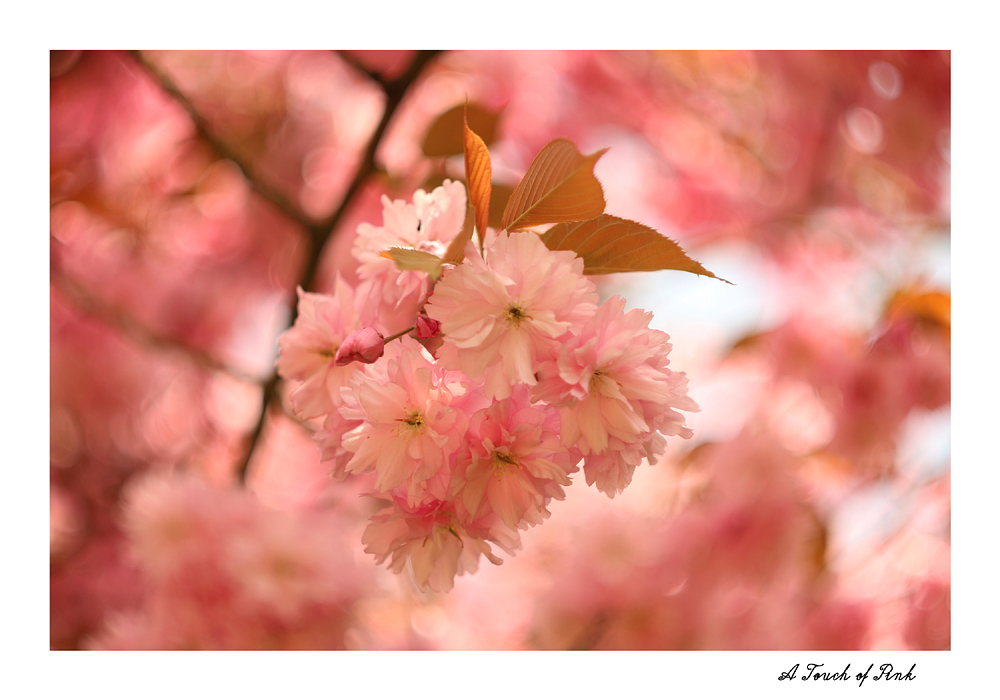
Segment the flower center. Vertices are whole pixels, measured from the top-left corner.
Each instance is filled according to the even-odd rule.
[[[395,419],[399,424],[398,429],[407,437],[411,437],[422,432],[425,425],[423,414],[419,409],[411,409],[404,417]]]
[[[515,303],[512,303],[507,306],[502,315],[509,327],[516,328],[525,320],[530,320],[531,317],[527,315],[524,308]]]
[[[422,546],[426,546],[427,542],[433,537],[436,542],[440,542],[442,537],[447,537],[449,534],[455,537],[458,541],[460,548],[464,549],[464,543],[454,524],[437,524],[434,529],[432,534],[429,534],[423,538]]]
[[[610,375],[610,370],[606,367],[595,370],[593,373],[590,385],[591,393],[595,395],[607,395],[605,388],[613,382],[620,387],[622,385]]]
[[[521,469],[520,464],[516,455],[506,454],[498,451],[493,453],[492,457],[495,473],[498,479],[516,469]]]

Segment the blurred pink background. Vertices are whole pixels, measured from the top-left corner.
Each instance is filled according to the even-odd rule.
[[[951,649],[950,440],[951,367],[950,180],[951,60],[949,51],[777,52],[376,52],[52,52],[50,93],[50,648],[507,649]],[[380,222],[382,193],[408,200],[416,188],[464,177],[462,157],[425,155],[424,137],[438,116],[467,100],[498,120],[490,152],[497,192],[515,185],[541,147],[555,137],[571,138],[585,154],[610,146],[596,168],[610,213],[641,222],[678,241],[692,257],[736,286],[671,270],[595,277],[603,299],[619,293],[672,337],[671,369],[686,372],[701,412],[688,417],[692,440],[669,439],[664,459],[639,468],[627,491],[612,501],[577,478],[548,520],[523,534],[523,551],[458,580],[449,594],[422,593],[365,554],[359,537],[375,507],[365,477],[332,483],[309,429],[282,409],[283,383],[254,440],[277,354],[276,339],[291,321],[297,283],[329,292],[335,271],[356,282],[350,247],[359,222]],[[376,135],[372,173],[351,186]]]

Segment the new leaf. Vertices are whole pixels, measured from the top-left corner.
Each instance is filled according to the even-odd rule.
[[[476,214],[476,207],[470,204],[467,208],[466,216],[463,227],[459,233],[450,243],[444,254],[443,261],[446,263],[459,264],[463,261],[466,244],[471,240],[473,233]]]
[[[557,224],[540,236],[550,250],[569,250],[578,254],[584,261],[584,274],[592,275],[631,271],[680,270],[719,279],[695,260],[691,259],[676,242],[645,225],[610,215],[604,214],[586,221]]]
[[[443,267],[443,259],[428,252],[405,248],[393,247],[380,253],[380,256],[394,261],[399,270],[410,270],[426,272],[435,280],[440,277]]]
[[[559,137],[546,145],[539,153],[509,199],[501,221],[502,228],[510,232],[541,224],[582,221],[596,217],[603,213],[606,204],[602,187],[593,172],[594,165],[607,149],[583,156],[572,141]]]
[[[491,193],[491,164],[488,150],[483,140],[464,123],[464,158],[468,193],[471,206],[475,208],[475,222],[481,242],[485,236],[489,214],[489,205]]]
[[[464,104],[453,107],[439,116],[429,128],[422,144],[422,150],[427,157],[446,157],[463,153],[464,149],[463,137],[460,135],[463,124],[470,124],[480,138],[488,145],[494,141],[500,114],[477,104]]]

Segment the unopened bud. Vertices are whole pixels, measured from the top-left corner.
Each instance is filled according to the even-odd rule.
[[[384,349],[384,339],[382,335],[372,328],[365,328],[350,333],[338,349],[335,358],[335,365],[344,366],[353,362],[372,363],[382,356]]]
[[[415,325],[418,338],[425,339],[436,337],[440,331],[440,323],[436,320],[429,317],[426,314],[422,313],[417,316]]]

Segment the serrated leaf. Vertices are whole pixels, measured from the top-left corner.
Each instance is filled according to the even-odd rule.
[[[587,221],[558,224],[540,236],[550,250],[571,250],[584,259],[584,274],[592,275],[631,271],[679,270],[720,279],[686,254],[676,242],[645,225],[610,215],[604,214]]]
[[[485,236],[489,213],[489,205],[491,193],[491,164],[488,150],[483,140],[473,131],[469,127],[467,123],[463,123],[464,145],[464,156],[469,204],[476,209],[476,219],[475,224],[480,236],[480,241]]]
[[[427,273],[435,280],[439,278],[442,272],[443,260],[437,256],[425,251],[396,247],[380,252],[380,256],[394,261],[398,269],[420,271]]]
[[[607,149],[583,156],[572,141],[560,137],[546,145],[535,158],[524,177],[514,190],[505,208],[501,223],[503,229],[514,231],[541,224],[571,222],[591,219],[602,214],[606,205],[602,187],[593,172],[594,165]]]
[[[467,208],[466,218],[461,231],[450,243],[444,255],[443,261],[446,263],[459,264],[463,262],[466,244],[471,240],[474,229],[476,213],[475,207],[470,204]]]
[[[464,145],[463,124],[467,123],[480,137],[486,145],[493,143],[496,133],[499,114],[477,104],[463,104],[450,109],[439,116],[430,126],[422,144],[422,152],[429,157],[446,157],[463,153]]]

